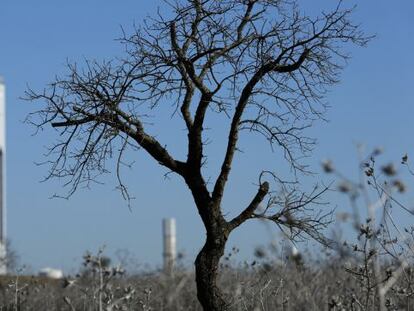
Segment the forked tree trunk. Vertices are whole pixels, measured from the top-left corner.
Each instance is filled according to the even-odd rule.
[[[214,234],[208,233],[205,244],[195,260],[196,275],[197,293],[198,299],[203,308],[204,311],[223,311],[228,309],[228,304],[225,300],[221,291],[217,285],[219,262],[224,253],[225,245],[227,238],[222,236]]]

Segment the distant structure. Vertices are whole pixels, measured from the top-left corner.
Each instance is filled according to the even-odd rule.
[[[62,279],[63,277],[63,271],[58,269],[55,269],[47,267],[40,270],[38,274],[41,278],[42,277],[53,279]]]
[[[163,264],[164,272],[168,275],[172,274],[174,269],[176,257],[176,223],[174,218],[170,218],[166,219],[163,219]]]
[[[6,177],[6,124],[6,112],[5,87],[4,82],[2,77],[0,77],[0,275],[3,275],[7,273],[6,256],[6,190],[6,185],[5,181]]]

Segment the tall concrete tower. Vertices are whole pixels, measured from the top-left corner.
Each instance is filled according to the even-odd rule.
[[[1,76],[0,79],[0,275],[3,275],[7,273],[6,264],[6,190],[6,135],[6,110],[5,87],[4,82]]]
[[[164,268],[164,272],[168,275],[172,275],[174,269],[176,257],[176,223],[174,218],[167,218],[163,220],[163,250]]]

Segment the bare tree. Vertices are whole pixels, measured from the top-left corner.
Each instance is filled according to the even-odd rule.
[[[50,170],[47,178],[63,178],[70,187],[69,196],[81,185],[87,185],[101,174],[108,172],[106,161],[113,157],[117,164],[116,173],[123,196],[130,198],[118,171],[127,148],[142,149],[161,165],[182,177],[191,192],[206,230],[206,241],[195,262],[198,299],[205,310],[226,310],[230,304],[217,287],[218,268],[228,237],[233,230],[249,219],[265,219],[274,223],[293,239],[310,237],[324,244],[328,244],[321,231],[329,222],[330,213],[317,208],[320,196],[327,188],[317,188],[310,194],[299,192],[296,183],[287,183],[274,173],[260,172],[257,192],[236,217],[227,220],[222,214],[222,199],[231,170],[241,132],[261,135],[283,155],[295,174],[306,170],[300,159],[311,151],[316,141],[304,135],[304,131],[316,120],[322,118],[326,107],[324,96],[328,88],[338,82],[339,75],[348,58],[343,49],[347,43],[364,46],[369,40],[350,19],[353,9],[343,8],[341,2],[331,11],[312,18],[302,12],[294,1],[272,0],[179,0],[166,2],[173,12],[173,18],[164,18],[161,14],[148,20],[131,35],[124,34],[121,41],[126,46],[126,54],[122,59],[106,62],[90,61],[82,70],[70,63],[68,76],[55,80],[44,92],[27,91],[29,100],[44,100],[45,106],[29,116],[29,120],[39,128],[49,124],[60,130],[60,139],[50,148]],[[178,159],[168,151],[163,142],[151,135],[146,126],[149,110],[152,114],[171,100],[185,123],[188,147],[187,159]],[[207,156],[204,150],[206,114],[227,114],[229,121],[228,139],[218,176],[210,189],[206,182],[203,165]],[[269,182],[275,182],[275,189],[283,191],[271,192]]]

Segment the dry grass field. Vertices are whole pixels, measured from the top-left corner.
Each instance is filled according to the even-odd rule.
[[[226,294],[231,310],[261,311],[274,310],[378,310],[379,297],[370,263],[353,256],[326,255],[323,260],[307,260],[303,257],[284,257],[282,261],[265,250],[256,251],[254,261],[235,267],[228,264],[226,259],[222,262],[220,284]],[[0,310],[82,310],[86,311],[99,310],[158,310],[162,311],[189,310],[202,310],[197,299],[193,272],[182,268],[178,269],[173,276],[167,276],[160,272],[142,273],[134,275],[129,275],[119,268],[108,265],[100,265],[98,256],[90,256],[90,261],[85,257],[85,265],[77,276],[58,280],[29,276],[8,276],[0,279]],[[407,266],[400,272],[397,264],[385,263],[381,270],[382,281],[393,280],[390,288],[386,294],[386,310],[410,310],[413,303],[414,271],[412,267]]]

